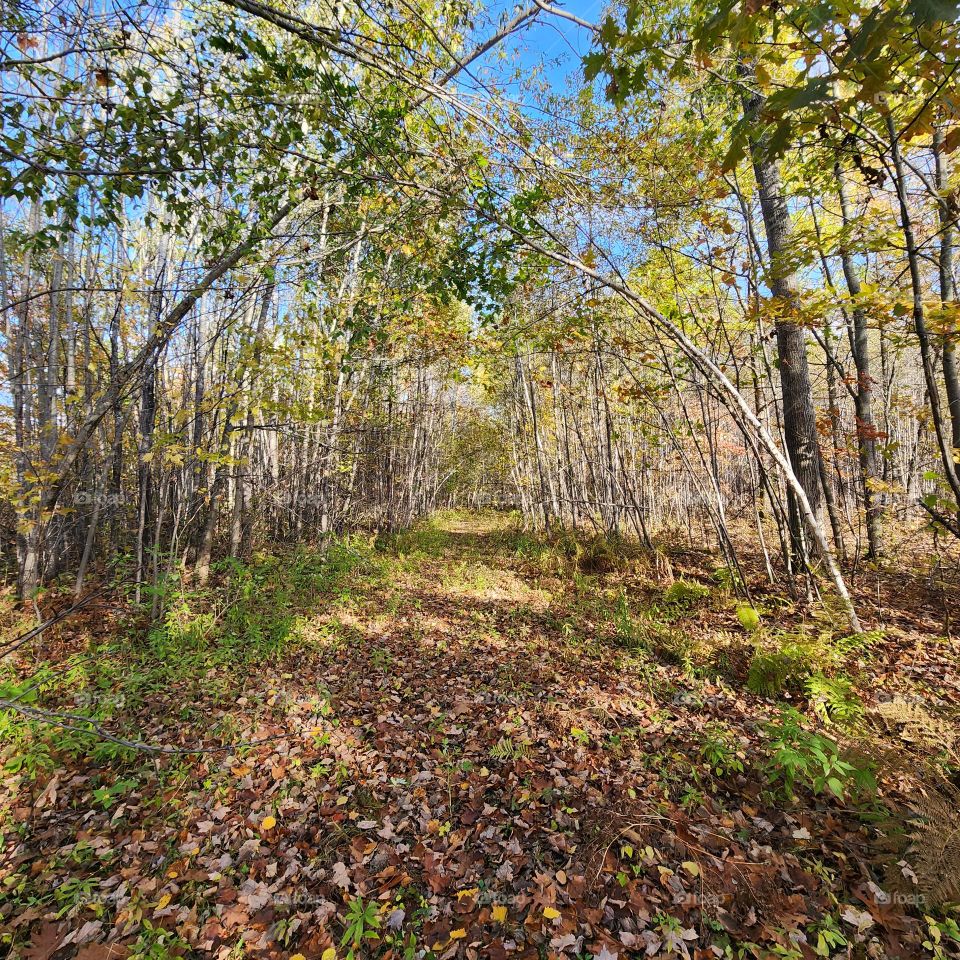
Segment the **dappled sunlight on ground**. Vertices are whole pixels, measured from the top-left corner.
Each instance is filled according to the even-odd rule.
[[[372,956],[415,942],[439,956],[657,955],[669,946],[759,942],[782,947],[811,936],[850,905],[877,943],[897,944],[920,934],[922,919],[906,902],[879,911],[859,894],[864,863],[879,883],[889,860],[877,832],[849,800],[841,803],[799,784],[795,801],[771,777],[764,725],[778,714],[773,703],[746,690],[735,654],[755,642],[736,622],[735,601],[718,589],[677,591],[693,599],[638,611],[635,598],[664,598],[668,591],[645,574],[557,575],[560,559],[518,547],[503,518],[455,515],[371,546],[344,547],[336,576],[304,559],[309,575],[280,622],[252,620],[237,649],[256,654],[241,661],[227,652],[208,664],[201,644],[190,640],[179,668],[136,682],[149,688],[137,701],[129,673],[147,668],[138,661],[87,680],[131,689],[109,728],[152,742],[201,745],[211,752],[148,759],[120,750],[91,762],[82,749],[52,742],[47,762],[6,780],[8,859],[1,879],[18,894],[4,915],[21,943],[35,937],[114,942],[127,951],[149,923],[175,932],[187,949],[226,959],[242,940],[246,954],[269,957],[319,957],[339,942],[350,903],[373,903],[378,923],[367,946]],[[724,636],[715,655],[703,624]]]

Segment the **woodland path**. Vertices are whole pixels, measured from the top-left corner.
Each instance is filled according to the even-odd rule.
[[[891,951],[920,934],[919,922],[898,905],[865,903],[867,885],[890,856],[876,851],[876,835],[854,808],[822,797],[787,802],[767,792],[757,761],[762,725],[776,713],[769,702],[626,647],[617,637],[617,599],[630,584],[613,576],[555,576],[551,551],[498,518],[456,515],[388,539],[375,549],[358,539],[339,551],[311,590],[295,592],[281,627],[246,624],[249,643],[273,644],[273,650],[239,666],[234,658],[198,660],[188,642],[164,674],[102,654],[90,687],[127,689],[121,713],[142,739],[189,745],[271,739],[227,753],[150,757],[118,751],[95,758],[54,752],[33,777],[9,778],[6,799],[13,811],[2,878],[10,891],[2,916],[24,957],[146,955],[295,957],[347,956],[343,936],[366,934],[356,956],[402,956],[413,944],[438,956],[513,957],[710,956],[708,944],[789,945],[791,936],[816,939],[825,928],[882,940]],[[301,569],[294,563],[252,572],[254,610],[279,603],[271,577]],[[719,729],[746,770],[709,771],[704,745]],[[185,598],[176,615],[192,630],[198,598]],[[242,586],[220,616],[243,603]],[[138,670],[153,680],[130,688]],[[66,631],[50,644],[76,643]]]

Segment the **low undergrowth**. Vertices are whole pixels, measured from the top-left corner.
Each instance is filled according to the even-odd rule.
[[[895,641],[883,630],[848,637],[821,611],[807,611],[769,592],[746,599],[734,578],[615,542],[532,536],[499,517],[446,515],[400,533],[336,541],[324,551],[289,551],[222,563],[204,590],[173,579],[140,606],[119,602],[68,620],[5,664],[3,697],[48,716],[6,710],[0,720],[4,773],[2,832],[10,854],[0,871],[4,947],[24,956],[28,943],[69,939],[56,960],[87,944],[113,943],[123,956],[444,957],[521,949],[540,955],[761,957],[957,955],[955,835],[949,791],[959,775],[951,660],[912,661],[913,687],[888,687]]]

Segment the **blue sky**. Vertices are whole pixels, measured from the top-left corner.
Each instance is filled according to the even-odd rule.
[[[568,79],[581,68],[581,58],[589,51],[591,39],[589,32],[565,19],[541,13],[535,21],[503,42],[503,49],[517,59],[512,62],[528,71],[542,65],[542,75],[556,91],[563,91]],[[562,8],[589,22],[598,22],[609,0],[573,0]],[[493,0],[485,9],[490,19],[508,21],[526,4],[518,4],[504,0]],[[495,50],[486,54],[474,68],[474,72],[480,75],[487,71],[501,78],[505,72]]]

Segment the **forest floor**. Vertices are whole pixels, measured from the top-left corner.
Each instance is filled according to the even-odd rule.
[[[862,573],[857,598],[870,633],[847,638],[838,617],[756,586],[753,609],[737,605],[729,573],[708,552],[647,555],[637,549],[532,538],[499,516],[445,515],[402,535],[340,541],[323,553],[301,550],[220,566],[214,586],[165,593],[166,618],[152,626],[121,593],[106,593],[7,659],[3,696],[32,709],[71,714],[59,726],[8,712],[0,722],[4,748],[0,945],[25,959],[206,956],[225,958],[438,957],[956,957],[960,854],[955,816],[960,682],[946,611],[960,609],[956,584],[933,584],[928,573]],[[90,722],[121,739],[185,752],[148,752],[90,735]],[[53,591],[40,603],[46,614],[70,602]]]

